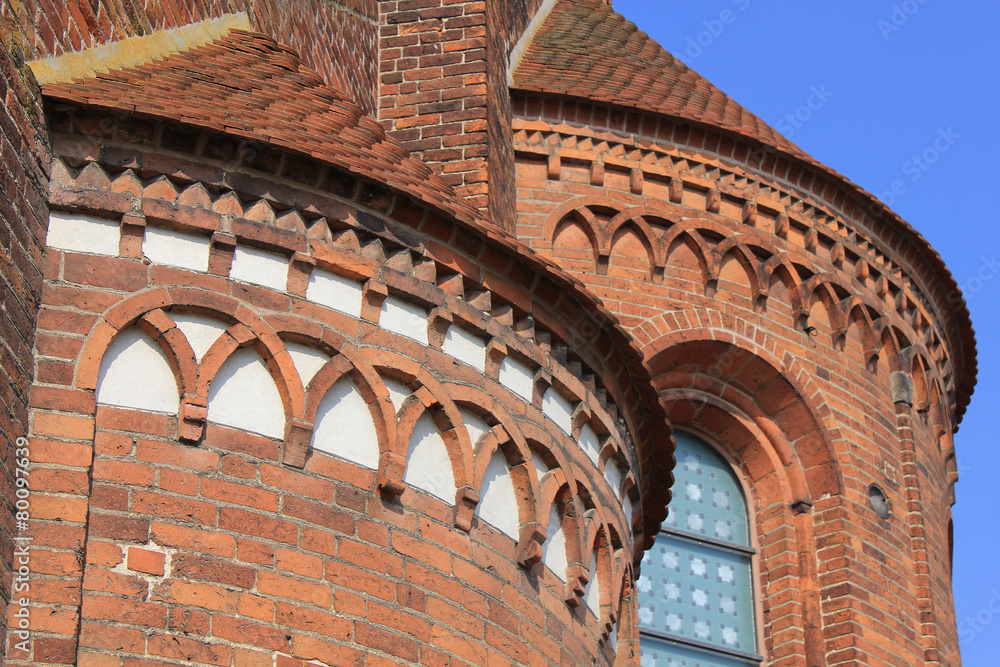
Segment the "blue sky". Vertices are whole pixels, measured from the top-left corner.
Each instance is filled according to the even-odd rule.
[[[1000,652],[1000,567],[1000,518],[995,479],[1000,468],[1000,451],[989,421],[1000,398],[1000,312],[1000,204],[994,168],[1000,157],[1000,2],[929,0],[847,0],[835,3],[782,0],[614,0],[613,7],[738,102],[784,133],[806,151],[881,198],[925,236],[940,253],[966,295],[978,337],[979,383],[956,438],[960,476],[954,510],[955,534],[954,589],[964,665],[994,665]]]

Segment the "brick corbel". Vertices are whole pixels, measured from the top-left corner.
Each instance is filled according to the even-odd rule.
[[[717,188],[710,188],[706,194],[706,210],[711,213],[718,213],[721,207],[721,194]]]
[[[468,533],[471,529],[475,509],[480,499],[480,495],[471,486],[462,486],[456,492],[456,497],[453,514],[453,522],[456,527],[463,531]]]
[[[286,424],[283,452],[283,464],[297,468],[303,468],[305,464],[312,438],[314,425],[304,420],[293,418]]]
[[[605,169],[602,163],[596,161],[591,163],[589,174],[589,181],[592,186],[604,186],[605,174]]]
[[[230,273],[233,259],[233,255],[237,244],[236,237],[233,235],[220,232],[216,232],[211,236],[209,266],[209,273],[228,278]]]
[[[576,608],[580,606],[586,591],[586,586],[589,581],[589,569],[585,568],[580,563],[573,563],[568,566],[567,571],[567,581],[564,596],[564,600],[569,607]]]
[[[380,455],[379,467],[377,475],[377,485],[382,495],[391,499],[399,496],[407,487],[402,480],[406,465],[406,460],[404,456],[394,451],[385,451]]]
[[[846,327],[835,327],[832,332],[832,341],[834,349],[841,351],[843,351],[846,343],[847,331]]]
[[[630,191],[632,194],[641,195],[643,191],[644,179],[644,174],[642,170],[634,168],[630,172]]]
[[[185,394],[181,400],[178,424],[178,435],[180,440],[190,443],[196,444],[201,440],[207,415],[207,397],[195,394]]]
[[[705,296],[710,298],[715,296],[718,286],[718,272],[709,266],[704,287]]]
[[[756,202],[752,201],[746,201],[742,210],[742,223],[751,226],[756,226],[758,215],[758,207]]]
[[[561,159],[559,155],[548,155],[547,162],[547,177],[551,180],[559,180],[561,175]]]
[[[287,290],[290,294],[301,297],[305,297],[313,267],[315,266],[316,260],[309,255],[299,252],[295,252],[289,263],[287,282]]]
[[[521,567],[528,570],[541,561],[543,554],[542,545],[547,537],[540,524],[533,522],[520,525],[516,559]]]
[[[369,322],[378,324],[382,304],[388,296],[388,290],[385,284],[372,279],[364,284],[362,291],[362,299],[361,318]]]
[[[536,372],[532,382],[533,390],[532,404],[540,409],[542,405],[543,397],[546,391],[553,385],[551,373],[546,368],[539,368]]]
[[[668,189],[669,200],[673,203],[680,203],[683,196],[684,185],[682,179],[674,177],[670,179]]]
[[[441,349],[449,328],[454,322],[454,318],[451,312],[443,308],[438,307],[433,309],[429,314],[428,341],[430,347]]]
[[[776,217],[774,226],[775,230],[775,235],[783,239],[787,239],[789,228],[789,219],[786,213],[781,213]]]
[[[485,375],[490,378],[499,379],[499,370],[505,358],[509,355],[509,351],[506,345],[494,337],[488,341],[486,352],[486,360]]]
[[[138,259],[142,259],[142,246],[146,221],[144,217],[126,214],[123,218],[121,224],[121,235],[119,247],[119,255],[123,257]]]
[[[596,270],[598,275],[606,275],[610,261],[610,250],[601,248],[602,249],[598,249],[598,254],[596,260]]]
[[[755,287],[753,294],[753,308],[755,312],[762,313],[766,308],[767,300],[769,297],[769,287],[764,286]]]
[[[571,418],[571,431],[574,435],[574,439],[578,440],[581,429],[591,421],[593,417],[592,411],[589,405],[584,401],[580,401],[575,408]],[[596,434],[601,432],[595,429]]]

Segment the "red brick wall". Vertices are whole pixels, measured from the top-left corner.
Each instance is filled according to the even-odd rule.
[[[248,11],[253,27],[296,49],[308,66],[314,69],[331,85],[348,94],[370,114],[375,110],[377,11],[375,0],[345,0],[341,2],[322,0],[260,0],[236,0],[228,4],[198,0],[168,0],[138,5],[110,0],[88,3],[75,1],[50,3],[37,0],[27,0],[20,3],[3,3],[0,17],[6,24],[19,26],[22,35],[19,46],[27,60],[81,50],[96,45],[182,26],[234,12]]]
[[[618,433],[616,399],[631,382],[619,363],[611,367],[601,332],[567,345],[569,329],[556,313],[541,313],[518,279],[529,268],[511,263],[499,250],[470,252],[481,242],[401,197],[385,193],[379,204],[405,223],[359,210],[352,194],[369,203],[372,190],[341,182],[343,197],[294,182],[297,174],[324,180],[298,162],[276,175],[219,156],[213,133],[189,138],[199,156],[163,155],[155,137],[173,135],[119,119],[101,125],[101,114],[57,108],[51,120],[61,158],[53,167],[52,206],[122,221],[119,255],[113,258],[48,248],[45,259],[47,295],[39,318],[32,419],[32,653],[11,655],[9,664],[130,664],[145,657],[208,664],[452,664],[611,664],[615,658],[605,638],[621,617],[621,660],[630,660],[631,606],[617,601],[628,594],[634,551],[631,523],[641,527],[641,516],[628,517],[582,450],[543,417],[540,393],[528,404],[497,383],[495,363],[486,377],[431,349],[376,327],[379,300],[388,293],[428,307],[441,336],[453,320],[492,340],[490,358],[511,353],[540,366],[537,389],[552,385],[581,404],[573,419],[605,432],[601,465],[614,458],[627,470],[637,464],[629,440]],[[518,542],[473,518],[473,472],[456,473],[461,495],[455,508],[400,483],[400,459],[388,455],[375,471],[317,452],[307,453],[308,435],[277,440],[205,422],[193,386],[196,360],[173,352],[185,418],[94,405],[98,365],[114,333],[137,323],[175,350],[168,315],[186,307],[235,324],[230,335],[271,347],[280,335],[345,355],[366,379],[383,372],[420,388],[420,400],[455,423],[456,402],[495,415],[510,439],[502,451],[516,465],[522,502],[534,497],[539,508],[559,501],[580,545],[571,551],[569,585],[536,563],[540,525],[522,519]],[[208,274],[144,262],[140,244],[145,225],[167,226],[214,239]],[[361,321],[319,307],[302,297],[314,263],[367,282]],[[292,257],[287,294],[227,279],[234,244],[260,246]],[[603,583],[599,620],[580,602],[591,545],[598,546]],[[308,434],[307,395],[287,393],[286,408]],[[389,442],[417,417],[419,400],[379,433]],[[534,482],[534,450],[556,471]],[[639,408],[628,406],[620,414],[646,431]],[[634,475],[627,474],[623,490],[640,506]],[[272,354],[266,361],[277,370],[287,362]],[[76,131],[103,128],[82,138]],[[475,469],[490,456],[478,454]]]
[[[947,530],[954,465],[949,445],[955,380],[948,359],[961,346],[942,337],[943,321],[952,314],[930,309],[939,288],[911,256],[893,256],[868,227],[872,219],[854,220],[849,199],[828,184],[791,168],[771,153],[705,130],[638,113],[553,98],[514,97],[514,144],[518,157],[518,236],[580,278],[615,312],[645,350],[674,426],[696,429],[732,453],[752,486],[760,554],[760,594],[766,653],[774,664],[959,664],[950,586]],[[892,515],[883,521],[868,506],[868,487],[878,484],[889,498]],[[895,395],[890,385],[895,372],[908,373],[917,388],[912,399]]]
[[[0,303],[0,500],[0,603],[5,606],[11,591],[12,537],[19,532],[13,517],[15,444],[28,433],[28,392],[33,372],[34,329],[42,288],[41,265],[47,219],[46,195],[49,146],[42,117],[38,92],[18,53],[2,48],[0,52],[0,162]],[[7,619],[5,615],[0,622],[0,630],[5,632]],[[5,46],[10,33],[4,33]]]
[[[379,119],[406,148],[434,166],[462,194],[490,216],[491,222],[508,231],[514,230],[513,151],[509,140],[510,103],[506,72],[510,52],[539,4],[539,0],[433,3],[385,0],[380,3],[383,20],[380,39]]]

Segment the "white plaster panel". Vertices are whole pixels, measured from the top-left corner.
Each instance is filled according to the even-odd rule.
[[[287,286],[288,272],[288,258],[279,254],[244,246],[236,246],[230,273],[231,279],[255,284],[275,290],[284,292]]]
[[[427,332],[428,324],[426,311],[419,307],[392,297],[387,297],[382,303],[379,323],[382,328],[417,341],[428,346],[428,336]]]
[[[499,451],[491,457],[485,472],[481,488],[481,498],[475,510],[475,515],[498,529],[516,541],[518,537],[520,522],[518,512],[517,498],[512,478],[505,459]]]
[[[309,346],[291,341],[285,341],[286,347],[299,375],[304,387],[306,387],[319,370],[330,360],[330,356]]]
[[[174,375],[168,360],[162,349],[140,330],[131,328],[118,335],[109,347],[100,365],[96,396],[97,403],[160,413],[177,414],[179,407],[179,392]]]
[[[285,416],[282,401],[274,380],[263,359],[251,348],[244,348],[236,351],[223,363],[210,387],[208,402],[208,420],[216,423],[278,439],[284,438]]]
[[[557,425],[562,431],[568,435],[572,433],[572,405],[553,387],[549,387],[543,396],[543,413]]]
[[[455,483],[454,474],[447,448],[436,425],[430,415],[425,412],[416,422],[410,437],[406,468],[403,479],[406,484],[430,493],[450,505],[454,505],[457,488]]]
[[[182,233],[169,229],[147,226],[145,229],[142,252],[154,264],[168,265],[201,272],[207,272],[209,267],[210,241],[209,237]]]
[[[596,554],[592,552],[589,573],[590,580],[585,587],[584,600],[590,610],[600,619],[600,585]]]
[[[119,255],[120,235],[120,226],[118,222],[88,216],[52,211],[50,215],[46,241],[47,246],[64,250],[111,256]]]
[[[186,338],[194,353],[198,362],[200,361],[215,342],[228,328],[226,324],[214,318],[194,313],[182,312],[172,312],[168,314]]]
[[[501,363],[499,370],[499,380],[501,385],[518,395],[527,402],[531,403],[533,399],[533,383],[534,373],[524,364],[510,357],[506,357]]]
[[[626,528],[627,530],[631,530],[631,526],[634,510],[633,502],[629,496],[625,496],[623,500],[623,512],[627,523]]]
[[[600,442],[598,436],[589,425],[585,424],[581,429],[578,443],[581,449],[595,465],[598,465],[600,449]],[[617,487],[613,487],[615,488],[617,492]]]
[[[332,454],[371,469],[377,469],[379,458],[379,449],[377,433],[371,412],[358,388],[348,379],[342,379],[333,385],[324,397],[317,409],[315,425],[310,446],[318,450]]]
[[[387,388],[389,393],[390,399],[397,413],[401,408],[403,403],[413,392],[403,383],[397,380],[391,378],[383,377],[383,381]]]
[[[486,350],[486,341],[454,325],[449,327],[442,345],[442,349],[445,353],[483,373],[485,372]]]
[[[544,563],[561,581],[565,582],[568,563],[566,551],[566,539],[562,526],[562,522],[556,507],[552,505],[550,509],[547,528],[547,536],[542,545],[543,555],[542,559]]]
[[[536,451],[532,450],[531,453],[531,457],[536,469],[537,474],[539,478],[551,469]]]
[[[321,305],[352,316],[356,318],[360,317],[362,302],[362,287],[360,283],[321,269],[314,269],[311,274],[306,294],[307,299]]]
[[[460,409],[472,446],[474,447],[482,435],[488,431],[492,430],[490,426],[479,416],[466,409]]]
[[[614,459],[608,459],[605,463],[604,477],[614,492],[616,496],[618,496],[622,478],[622,474],[621,470],[615,462]]]

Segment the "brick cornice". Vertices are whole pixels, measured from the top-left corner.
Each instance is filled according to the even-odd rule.
[[[911,342],[924,341],[931,347],[935,338],[945,341],[954,367],[941,366],[942,375],[953,373],[955,424],[961,419],[975,384],[976,364],[974,331],[960,290],[939,256],[920,234],[869,194],[830,169],[714,128],[695,128],[691,122],[639,111],[603,106],[559,96],[523,95],[515,98],[514,139],[517,153],[552,160],[602,165],[604,169],[641,173],[644,180],[670,187],[669,201],[678,201],[684,190],[704,193],[706,214],[712,216],[711,195],[736,203],[741,211],[737,223],[746,223],[748,211],[772,219],[771,225],[755,225],[767,234],[787,238],[789,227],[800,230],[810,255],[825,245],[827,258],[847,252],[863,275],[877,274],[885,281],[878,291],[894,297],[902,321],[913,322]],[[741,230],[756,226],[741,224]]]

